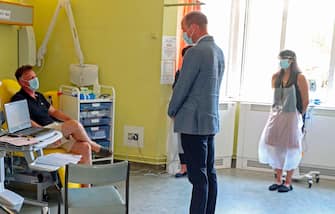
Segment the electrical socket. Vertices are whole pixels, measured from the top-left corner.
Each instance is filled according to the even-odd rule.
[[[141,149],[144,145],[144,127],[136,126],[126,126],[128,125],[124,126],[124,145],[130,146],[133,147],[141,147]]]

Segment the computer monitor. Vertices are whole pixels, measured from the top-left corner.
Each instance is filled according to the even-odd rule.
[[[17,101],[4,104],[5,111],[8,129],[8,133],[13,133],[20,130],[31,127],[31,122],[28,107],[27,100],[19,100],[21,101]]]

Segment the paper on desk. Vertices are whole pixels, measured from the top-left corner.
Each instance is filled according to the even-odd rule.
[[[3,142],[8,143],[12,145],[19,146],[23,146],[30,145],[34,144],[38,142],[37,140],[33,138],[21,137],[13,137],[5,136],[1,136],[0,138],[0,142]]]
[[[38,164],[42,164],[54,166],[58,166],[60,167],[70,163],[74,163],[74,164],[78,163],[81,158],[81,155],[66,154],[58,153],[54,153],[38,157],[34,162]]]
[[[75,164],[79,162],[81,158],[81,155],[65,154],[57,153],[53,153],[48,155],[38,157],[34,162],[30,164],[30,168],[40,170],[50,171],[54,171],[70,163],[74,163]]]

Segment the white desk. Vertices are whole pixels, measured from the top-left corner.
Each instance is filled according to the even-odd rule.
[[[62,138],[62,133],[58,131],[55,131],[54,135],[42,140],[35,144],[24,146],[15,146],[4,142],[0,142],[0,203],[15,211],[19,212],[22,206],[24,199],[19,195],[9,190],[5,189],[4,180],[5,182],[5,173],[4,158],[7,152],[23,152],[28,165],[35,160],[34,152],[36,152],[38,156],[43,156],[43,151],[42,149],[51,144]],[[31,204],[45,206],[42,203],[29,200],[27,202]]]

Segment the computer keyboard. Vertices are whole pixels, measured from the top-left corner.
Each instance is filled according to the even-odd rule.
[[[31,136],[36,133],[42,130],[43,130],[43,128],[37,127],[31,127],[26,129],[25,129],[15,132],[16,135],[25,136]]]
[[[25,137],[25,136],[30,137],[35,137],[49,133],[52,133],[53,131],[53,129],[46,128],[34,127],[30,127],[32,128],[25,129],[14,133],[15,135]]]

